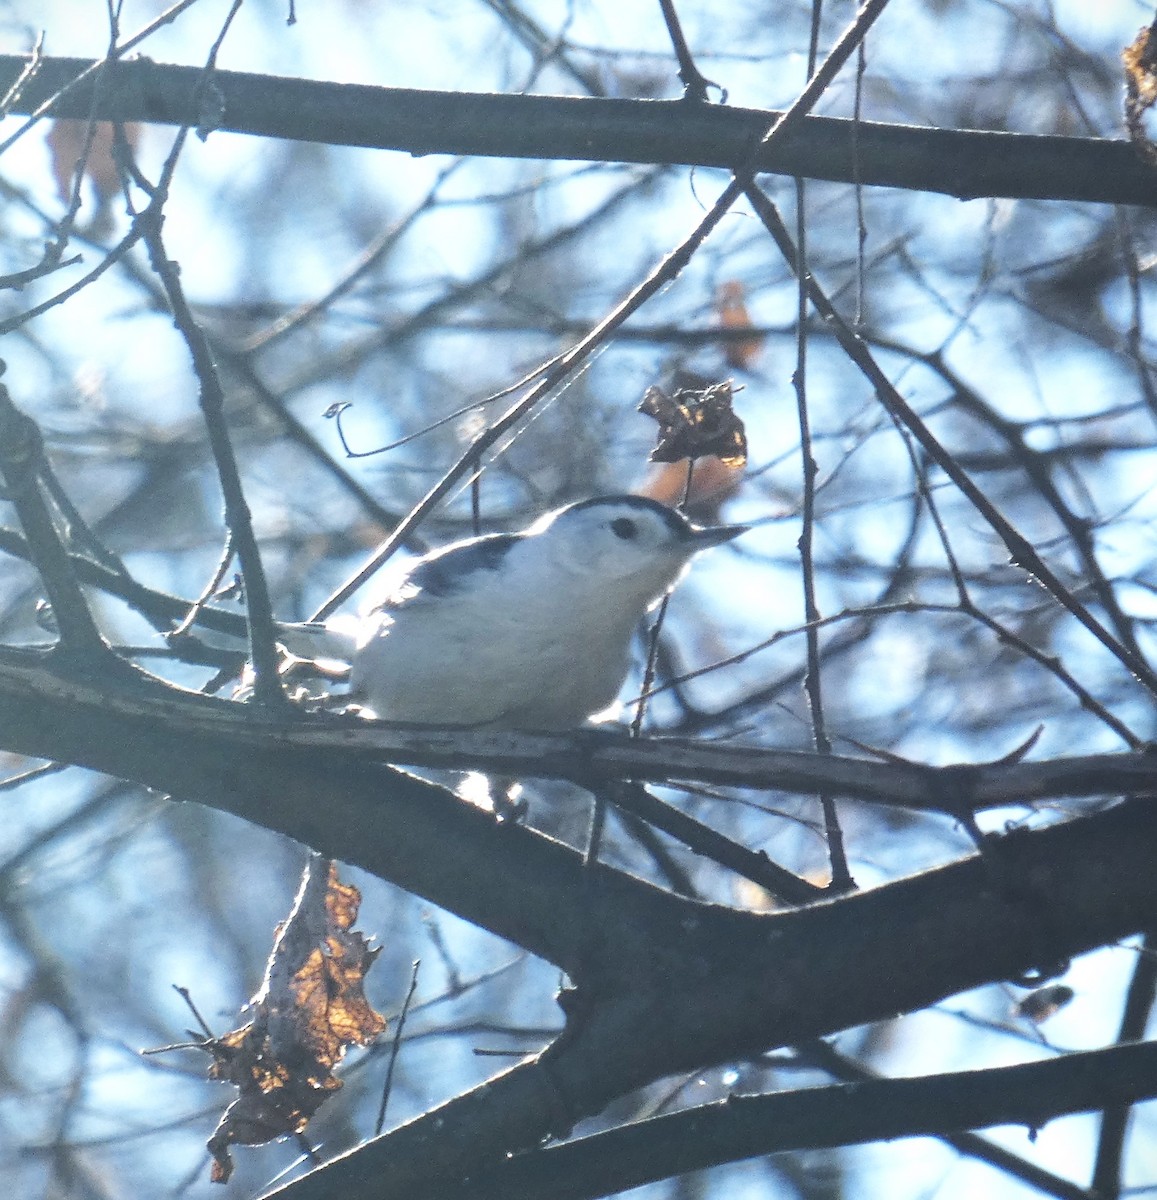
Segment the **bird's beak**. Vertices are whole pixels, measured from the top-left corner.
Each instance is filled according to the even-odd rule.
[[[748,531],[751,527],[747,525],[726,525],[722,526],[696,527],[692,530],[691,537],[696,550],[704,550],[727,542]]]

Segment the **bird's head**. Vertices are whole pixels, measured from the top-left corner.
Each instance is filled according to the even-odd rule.
[[[646,497],[619,495],[585,500],[545,515],[525,532],[535,551],[572,575],[608,585],[634,583],[632,590],[657,599],[677,582],[692,558],[701,551],[725,543],[747,529],[740,525],[697,527],[676,511]]]

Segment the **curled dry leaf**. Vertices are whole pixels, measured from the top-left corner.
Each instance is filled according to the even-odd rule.
[[[698,388],[679,388],[671,396],[655,385],[648,388],[637,410],[658,421],[659,428],[656,446],[648,456],[651,462],[676,462],[688,458],[695,460],[710,455],[718,457],[726,467],[738,469],[745,465],[747,456],[746,438],[743,423],[733,409],[733,385],[728,380]]]
[[[1135,40],[1122,51],[1125,73],[1126,90],[1125,115],[1130,138],[1138,152],[1151,164],[1157,165],[1157,148],[1146,133],[1143,123],[1144,113],[1157,102],[1157,18],[1152,25],[1140,30]]]
[[[234,1168],[227,1148],[234,1144],[255,1145],[301,1131],[328,1096],[343,1085],[332,1073],[348,1046],[369,1044],[385,1030],[386,1020],[369,1005],[363,993],[364,975],[378,954],[353,927],[362,897],[356,888],[339,882],[335,864],[316,858],[310,861],[290,915],[277,929],[263,984],[248,1006],[253,1016],[249,1023],[218,1038],[206,1039],[200,1046],[212,1056],[208,1078],[234,1084],[240,1092],[226,1110],[207,1145],[213,1157],[212,1181],[226,1183]]]

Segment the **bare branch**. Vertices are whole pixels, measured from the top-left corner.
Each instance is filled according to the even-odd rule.
[[[734,168],[779,113],[683,102],[453,93],[329,83],[220,71],[214,76],[225,106],[217,129],[272,137],[429,153],[568,160],[663,163]],[[998,196],[1157,206],[1154,173],[1126,141],[925,128],[810,116],[799,129],[760,154],[757,171],[937,192],[963,198]],[[107,64],[106,90],[93,115],[99,119],[197,126],[202,118],[197,69],[158,64],[143,60]],[[19,97],[14,112],[34,112],[94,64],[86,59],[46,58]],[[46,109],[52,116],[88,116],[92,82],[86,80]],[[0,89],[12,86],[28,64],[25,56],[0,56]]]
[[[1021,1124],[1033,1132],[1058,1116],[1093,1110],[1111,1100],[1124,1106],[1157,1095],[1157,1042],[1064,1056],[1052,1061],[913,1078],[865,1081],[769,1095],[737,1096],[515,1156],[455,1192],[463,1200],[593,1200],[671,1176],[747,1158],[791,1150],[819,1149],[913,1136],[950,1135],[959,1130]],[[1088,1193],[1072,1184],[1064,1192],[1070,1198]]]

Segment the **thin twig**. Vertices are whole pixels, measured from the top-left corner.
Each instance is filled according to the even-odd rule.
[[[375,1126],[374,1136],[380,1135],[383,1128],[396,1065],[400,1049],[403,1030],[409,1008],[416,990],[420,961],[416,958],[412,963],[411,975],[408,990],[397,1020]]]
[[[135,669],[115,654],[102,635],[88,607],[71,560],[42,491],[40,476],[44,442],[37,424],[14,405],[5,385],[0,384],[0,475],[23,528],[32,559],[40,575],[60,635],[54,654],[81,670],[106,672],[113,677],[136,678]]]
[[[97,588],[122,600],[160,631],[167,631],[187,613],[189,605],[186,599],[151,588],[85,555],[70,551],[68,560],[81,583]],[[198,622],[202,627],[240,639],[247,635],[244,615],[217,608],[206,607],[198,614]],[[0,551],[30,562],[35,562],[35,555],[26,538],[9,529],[0,528]]]
[[[270,707],[283,707],[286,702],[279,675],[276,645],[276,625],[259,549],[224,414],[225,397],[208,340],[187,302],[177,266],[167,255],[162,235],[163,209],[173,172],[189,131],[186,126],[178,133],[149,206],[144,238],[152,266],[163,286],[176,326],[186,341],[200,386],[199,399],[224,499],[226,525],[235,546],[245,583],[245,600],[256,701]],[[206,86],[210,85],[216,53],[241,0],[235,0],[205,67]]]
[[[805,610],[807,663],[804,679],[813,743],[818,754],[827,755],[832,751],[824,716],[818,621],[821,615],[817,604],[814,560],[815,506],[818,465],[814,457],[807,394],[808,298],[804,280],[808,273],[806,207],[806,181],[798,175],[794,181],[796,196],[796,242],[799,262],[796,325],[796,366],[792,376],[799,430],[802,483],[801,530],[798,542]],[[847,860],[842,831],[834,798],[822,792],[819,797],[823,818],[829,858],[831,891],[840,893],[855,887]],[[815,73],[823,0],[813,0],[809,40],[808,69],[809,78]]]
[[[215,1035],[202,1016],[192,998],[188,988],[180,985],[172,984],[173,988],[182,998],[207,1039],[213,1039]]]
[[[201,593],[190,607],[187,614],[172,630],[166,637],[173,639],[181,637],[196,623],[205,607],[217,592],[234,558],[236,551],[234,534],[231,527],[226,530],[225,543],[213,574]]]
[[[1102,1114],[1091,1188],[1098,1200],[1116,1200],[1121,1194],[1124,1147],[1132,1106],[1122,1105],[1106,1108]],[[1116,1044],[1136,1043],[1144,1036],[1157,994],[1157,957],[1153,952],[1157,943],[1153,933],[1148,933],[1145,938],[1132,973]]]
[[[401,218],[390,223],[371,241],[323,294],[286,312],[265,328],[245,338],[237,348],[245,354],[265,348],[325,313],[334,302],[345,294],[395,247],[423,214],[434,207],[443,184],[467,160],[459,158],[454,160],[441,170],[424,196]]]
[[[1128,650],[1141,655],[1132,620],[1126,616],[1097,558],[1093,523],[1072,510],[1053,478],[1053,467],[1050,455],[1034,449],[1026,435],[1025,427],[1003,416],[945,362],[943,348],[924,353],[902,343],[877,338],[873,343],[924,365],[952,389],[954,402],[997,435],[1007,446],[1011,459],[1021,467],[1046,504],[1054,513],[1071,540],[1078,555],[1089,587],[1108,616],[1114,631]]]
[[[708,90],[713,87],[722,91],[719,85],[703,76],[696,66],[683,32],[673,0],[659,0],[666,28],[679,66],[678,76],[684,87],[684,99],[700,103],[706,102],[708,98]]]

